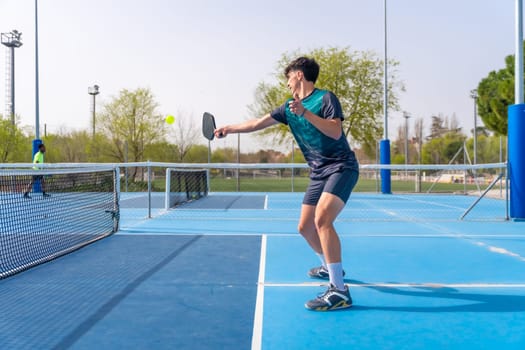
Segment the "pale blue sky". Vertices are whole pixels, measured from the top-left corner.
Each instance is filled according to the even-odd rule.
[[[198,126],[202,112],[209,111],[215,114],[219,124],[241,121],[249,117],[247,105],[253,103],[255,88],[260,81],[272,82],[276,64],[282,53],[331,46],[373,51],[383,58],[383,0],[290,1],[204,0],[125,0],[39,0],[40,124],[47,124],[47,132],[61,129],[90,129],[91,122],[89,86],[99,84],[101,92],[97,99],[97,106],[118,95],[121,89],[150,88],[160,105],[160,111],[165,114],[185,113],[192,116]],[[504,67],[504,57],[514,53],[514,0],[448,0],[432,1],[410,0],[388,0],[388,56],[400,62],[399,77],[405,84],[407,90],[400,96],[401,108],[415,117],[423,117],[428,128],[431,115],[456,116],[466,132],[473,128],[473,102],[468,93],[492,70]],[[34,64],[34,0],[0,0],[0,32],[8,32],[15,28],[22,32],[23,47],[16,49],[16,112],[21,115],[22,124],[34,128],[35,121]],[[5,51],[0,56],[0,109],[5,112]],[[402,113],[391,111],[389,121],[389,135],[391,140],[397,137],[397,127],[403,123]],[[231,137],[217,145],[235,143],[237,139]]]

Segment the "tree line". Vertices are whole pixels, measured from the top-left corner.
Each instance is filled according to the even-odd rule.
[[[151,90],[142,87],[134,90],[122,89],[118,95],[103,105],[96,117],[97,130],[94,136],[86,130],[76,131],[65,130],[45,135],[43,141],[48,145],[47,162],[138,162],[147,160],[165,162],[208,162],[208,146],[200,143],[200,120],[180,113],[176,117],[176,125],[167,125]],[[377,161],[377,148],[383,132],[383,61],[373,52],[331,47],[317,49],[307,52],[297,52],[285,53],[277,63],[273,82],[259,82],[254,95],[254,102],[247,107],[255,115],[264,115],[283,103],[290,96],[283,70],[291,58],[303,55],[314,57],[322,67],[317,83],[318,88],[332,90],[340,99],[345,117],[343,124],[344,131],[362,163],[373,163]],[[434,163],[465,162],[463,158],[453,159],[457,152],[464,146],[469,157],[473,158],[473,138],[464,134],[455,117],[438,115],[415,119],[407,134],[407,128],[399,127],[397,137],[392,143],[392,163],[429,164]],[[478,85],[476,99],[479,115],[485,126],[476,130],[478,163],[497,162],[506,151],[504,141],[502,148],[500,136],[507,135],[506,108],[514,99],[512,86],[514,77],[513,57],[508,55],[505,59],[506,67],[498,71],[490,72]],[[17,115],[14,126],[10,117],[0,115],[0,162],[31,162],[31,141],[35,135],[21,126]],[[211,155],[211,162],[244,162],[304,162],[298,150],[287,154],[275,151],[270,147],[266,150],[246,153],[232,148],[215,148]],[[405,91],[404,85],[397,75],[398,61],[389,60],[388,109],[399,112],[399,94]],[[291,143],[291,136],[286,126],[280,124],[259,133],[258,137],[281,145]],[[424,136],[425,122],[429,123],[430,133]]]

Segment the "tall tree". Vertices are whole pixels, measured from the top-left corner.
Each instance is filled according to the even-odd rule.
[[[401,164],[405,163],[405,140],[407,136],[405,133],[405,127],[400,125],[397,129],[397,138],[392,142],[391,149],[391,164]]]
[[[184,162],[191,163],[193,162],[198,163],[206,163],[208,160],[208,147],[203,145],[199,145],[197,144],[190,148],[187,154],[185,155]]]
[[[55,133],[51,133],[46,136],[44,142],[48,146],[46,153],[46,160],[50,162],[82,163],[87,162],[110,162],[115,160],[109,157],[103,151],[111,148],[112,144],[106,136],[100,133],[96,135],[94,141],[90,131],[86,130],[69,130],[62,128]]]
[[[414,147],[417,153],[417,160],[416,160],[418,164],[421,163],[422,159],[422,152],[423,138],[424,122],[423,118],[417,118],[414,123],[415,136],[413,140]]]
[[[488,136],[485,134],[479,134],[477,137],[477,163],[497,163],[501,161],[505,161],[506,153],[506,141],[504,136]],[[470,157],[473,159],[473,138],[469,138],[466,142]]]
[[[383,130],[382,118],[383,104],[383,62],[375,53],[368,51],[352,51],[348,48],[319,48],[306,53],[285,53],[277,64],[277,70],[275,77],[277,81],[274,85],[262,82],[258,85],[255,95],[255,103],[248,107],[255,115],[264,115],[280,105],[291,96],[286,84],[286,78],[283,73],[284,69],[289,62],[297,56],[304,55],[315,58],[321,66],[320,74],[316,86],[320,88],[329,90],[336,94],[340,100],[345,118],[343,125],[345,135],[350,138],[353,144],[358,144],[370,154],[375,152],[376,142],[381,137]],[[398,109],[398,98],[397,93],[404,90],[403,84],[397,80],[396,61],[390,59],[389,84],[388,88],[389,98],[389,108],[394,110]],[[284,125],[279,125],[263,131],[263,135],[271,134],[278,143],[289,142],[290,136],[288,130]]]
[[[110,139],[112,144],[110,148],[106,150],[112,158],[122,163],[126,160],[135,162],[144,161],[144,155],[145,149],[148,145],[162,140],[165,134],[164,122],[161,114],[157,111],[158,105],[149,89],[139,88],[133,91],[122,89],[119,96],[103,106],[102,111],[98,116],[97,125],[101,125],[99,129]]]
[[[449,131],[441,136],[432,138],[422,146],[422,159],[424,164],[445,164],[449,163],[462,147],[466,138],[463,134],[453,131]],[[460,152],[461,156],[454,159],[455,163],[465,160]]]
[[[432,119],[431,124],[430,131],[430,135],[426,138],[431,139],[432,139],[440,137],[449,131],[446,125],[446,120],[441,116],[432,116],[431,119]]]
[[[4,118],[0,114],[0,141],[0,162],[4,163],[9,162],[30,162],[31,155],[30,150],[30,142],[24,135],[17,125],[18,121],[18,118],[15,119],[15,124],[13,124],[11,118]]]
[[[505,68],[495,71],[491,71],[479,84],[477,90],[478,96],[477,100],[478,114],[487,128],[499,135],[507,135],[507,107],[514,103],[514,56],[510,55],[505,58]]]
[[[161,141],[152,144],[147,147],[145,151],[145,158],[152,161],[159,162],[167,162],[172,163],[178,161],[177,155],[178,153],[177,146],[171,142],[165,141]]]
[[[462,127],[461,128],[459,122],[455,113],[454,113],[450,119],[448,120],[448,124],[447,126],[448,130],[454,132],[461,133]]]

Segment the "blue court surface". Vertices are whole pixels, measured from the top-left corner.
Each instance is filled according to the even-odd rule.
[[[121,223],[119,232],[65,256],[0,281],[0,349],[375,349],[525,349],[525,222],[505,221],[505,201],[486,197],[462,220],[458,219],[476,198],[462,195],[409,195],[353,194],[336,223],[343,250],[343,263],[354,304],[350,309],[333,312],[314,312],[304,309],[304,303],[326,289],[326,281],[308,279],[306,272],[320,263],[296,230],[302,193],[216,193],[174,209],[165,210],[163,194],[153,194],[151,215],[148,219],[147,195],[123,193],[121,200]]]

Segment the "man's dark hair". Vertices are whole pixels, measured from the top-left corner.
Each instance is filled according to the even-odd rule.
[[[42,145],[41,143],[38,147],[39,150],[43,148],[44,147],[46,146],[42,143]]]
[[[302,56],[294,60],[288,64],[284,71],[286,77],[288,77],[288,74],[293,71],[302,71],[306,80],[315,83],[318,77],[320,68],[318,63],[312,58]]]

